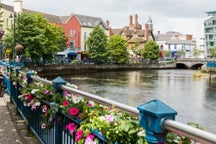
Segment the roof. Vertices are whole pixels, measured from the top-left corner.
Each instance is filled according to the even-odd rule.
[[[154,34],[156,42],[157,41],[165,41],[166,44],[177,45],[196,45],[195,41],[191,40],[182,39],[178,39],[174,36],[178,35],[182,36],[183,34],[176,32],[168,32],[164,34]]]
[[[193,41],[189,40],[168,40],[167,39],[166,44],[176,45],[174,44],[179,45],[195,45],[197,44]]]
[[[59,16],[54,15],[41,12],[31,10],[23,8],[22,11],[24,12],[35,13],[39,13],[43,15],[43,16],[49,20],[49,22],[56,23],[62,23],[62,22]],[[14,12],[14,7],[6,4],[1,3],[3,9],[5,9],[9,11]]]
[[[1,3],[2,8],[12,12],[14,11],[14,7],[12,6]]]
[[[81,26],[86,27],[94,27],[101,23],[104,27],[105,29],[109,29],[109,28],[104,22],[101,18],[97,17],[94,17],[82,15],[76,14],[71,14],[73,15],[77,18],[80,23]]]
[[[66,23],[71,16],[75,15],[80,23],[81,26],[86,27],[95,27],[96,25],[101,24],[103,25],[105,29],[109,29],[109,28],[101,18],[88,16],[76,14],[72,14],[68,16],[59,16],[55,15],[42,12],[35,11],[27,9],[22,8],[23,12],[38,13],[42,14],[43,16],[49,20],[49,22],[53,23],[64,24]],[[7,10],[12,12],[14,11],[14,7],[12,6],[1,3],[2,4],[2,8],[6,9]]]
[[[142,38],[136,35],[135,35],[127,41],[130,43],[134,43],[138,42],[141,43],[145,43],[147,41]]]

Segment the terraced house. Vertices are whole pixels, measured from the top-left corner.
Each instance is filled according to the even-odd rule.
[[[101,18],[97,17],[88,16],[76,14],[73,13],[67,16],[59,16],[31,10],[22,8],[22,1],[20,0],[15,0],[14,2],[14,6],[7,5],[2,3],[2,9],[4,22],[3,26],[3,30],[7,33],[7,28],[11,27],[13,23],[13,19],[10,18],[10,15],[16,12],[16,14],[23,12],[28,12],[39,13],[49,20],[49,22],[59,26],[64,30],[65,34],[68,38],[67,46],[67,50],[60,54],[65,54],[65,56],[77,55],[77,58],[81,60],[85,57],[86,53],[87,47],[85,44],[85,40],[87,39],[89,35],[92,31],[95,26],[98,25],[103,29],[104,29],[105,33],[109,36],[109,28],[106,24]]]

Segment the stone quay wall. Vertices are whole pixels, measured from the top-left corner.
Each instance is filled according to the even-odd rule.
[[[172,64],[163,65],[151,64],[130,64],[126,65],[106,64],[94,65],[96,64],[79,64],[55,65],[51,65],[33,66],[28,66],[28,69],[37,71],[39,75],[45,77],[50,76],[48,77],[57,76],[67,75],[76,74],[90,73],[99,72],[118,71],[141,70],[154,69],[174,69],[176,68],[176,64],[174,63]]]

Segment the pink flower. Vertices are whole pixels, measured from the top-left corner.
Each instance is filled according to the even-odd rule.
[[[25,100],[30,100],[30,102],[33,98],[34,97],[30,94],[24,94]]]
[[[66,98],[68,96],[68,92],[66,91],[63,92],[63,93]]]
[[[94,136],[91,134],[90,134],[86,137],[85,142],[85,144],[97,144],[92,140],[94,140]]]
[[[43,108],[42,111],[44,114],[47,110],[47,105],[43,105],[42,108]]]
[[[36,105],[34,103],[31,108],[31,110],[36,110]]]
[[[115,121],[114,120],[114,116],[112,115],[107,115],[106,117],[106,121],[111,122]]]
[[[88,103],[87,106],[91,107],[94,106],[90,103]]]
[[[70,101],[66,100],[63,102],[63,106],[66,106],[64,107],[68,106],[69,102]]]
[[[52,97],[53,93],[53,92],[49,92],[49,93]]]
[[[41,123],[41,128],[44,129],[46,128],[46,124],[44,122],[42,125]]]
[[[88,135],[87,135],[86,139],[90,139],[93,140],[94,139],[94,135],[90,134]]]
[[[80,130],[76,132],[76,137],[75,141],[78,142],[82,137],[82,132],[83,134],[82,130]]]
[[[65,129],[68,130],[70,130],[68,131],[72,134],[75,130],[75,124],[73,123],[68,123],[70,124],[66,125]]]
[[[49,93],[49,90],[45,90],[44,93],[45,95]]]
[[[79,112],[79,110],[78,109],[74,107],[75,108],[70,108],[70,114],[73,116],[77,115]]]

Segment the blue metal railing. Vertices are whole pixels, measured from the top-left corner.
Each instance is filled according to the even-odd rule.
[[[185,124],[182,124],[178,122],[174,121],[176,112],[164,104],[157,100],[152,101],[143,105],[139,106],[138,109],[111,100],[105,99],[99,96],[85,92],[69,87],[57,82],[57,89],[65,90],[71,93],[74,93],[84,97],[86,99],[91,100],[104,105],[109,106],[114,106],[119,109],[131,114],[137,117],[140,117],[140,125],[145,128],[146,134],[146,140],[150,143],[161,143],[166,141],[167,130],[173,132],[189,137],[197,141],[204,143],[212,143],[212,144],[216,143],[216,135],[192,127]],[[41,128],[40,124],[41,120],[40,116],[42,113],[40,109],[33,111],[29,109],[31,108],[25,107],[23,103],[18,97],[21,93],[20,91],[21,85],[18,84],[14,85],[13,81],[10,77],[4,76],[4,82],[7,88],[7,91],[10,95],[13,102],[17,107],[17,108],[27,123],[29,128],[37,136],[41,143],[48,144],[76,144],[75,139],[76,138],[75,133],[72,135],[66,130],[64,129],[65,125],[71,122],[76,122],[68,116],[63,113],[59,112],[56,114],[61,115],[63,122],[61,126],[55,121],[53,123],[54,127],[45,130]],[[29,78],[39,81],[41,81],[46,84],[53,85],[54,81],[50,81],[34,76],[30,73]],[[108,143],[102,140],[98,137],[99,143]],[[50,103],[43,102],[50,106]]]

